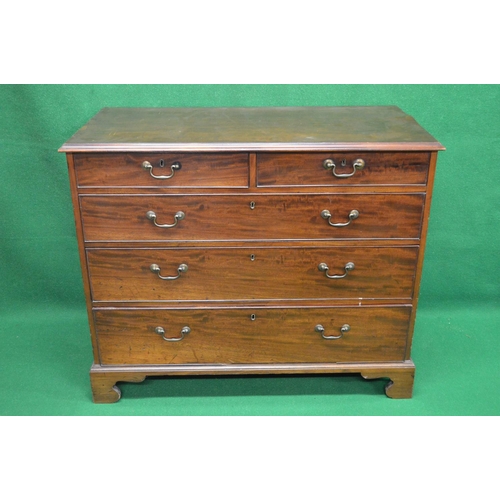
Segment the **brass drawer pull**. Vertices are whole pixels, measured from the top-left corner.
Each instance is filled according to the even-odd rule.
[[[346,178],[351,177],[355,174],[357,170],[362,170],[365,166],[365,161],[362,159],[358,159],[353,162],[353,169],[351,173],[344,174],[340,174],[336,172],[336,165],[332,159],[325,159],[323,162],[323,167],[328,170],[332,170],[332,174],[338,178]],[[343,160],[340,166],[345,166],[346,162],[347,161]]]
[[[329,275],[328,272],[329,268],[326,263],[321,263],[318,265],[318,269],[323,272],[325,272],[325,276],[328,278],[333,279],[340,279],[346,277],[349,271],[355,270],[355,266],[353,262],[348,262],[344,267],[345,273],[342,275]]]
[[[165,331],[163,327],[159,326],[155,328],[155,333],[162,336],[163,340],[167,341],[168,342],[177,342],[183,340],[185,337],[185,335],[189,334],[191,331],[190,327],[186,326],[181,329],[181,336],[179,337],[170,338],[165,336]]]
[[[350,225],[352,221],[358,218],[359,216],[359,211],[357,210],[351,210],[348,216],[348,222],[342,223],[332,223],[331,220],[332,215],[331,215],[330,211],[324,209],[321,213],[321,217],[328,221],[329,225],[333,226],[334,227],[344,227]]]
[[[172,224],[158,224],[156,221],[156,213],[153,211],[149,211],[146,213],[146,217],[153,222],[155,226],[162,228],[171,228],[176,226],[179,221],[184,219],[186,214],[182,211],[178,211],[174,216],[174,221],[176,221]]]
[[[340,329],[341,334],[337,336],[328,336],[324,334],[325,330],[325,328],[320,324],[319,324],[315,326],[315,330],[316,332],[321,334],[321,335],[324,339],[329,340],[339,339],[343,337],[345,333],[347,333],[350,329],[351,328],[349,324],[344,324]]]
[[[181,273],[186,273],[188,270],[188,266],[185,264],[180,264],[177,270],[178,274],[175,276],[170,277],[168,276],[161,276],[160,271],[161,273],[161,271],[160,267],[156,264],[151,264],[150,268],[151,272],[156,273],[157,273],[158,277],[163,280],[174,280],[178,279],[181,275]]]
[[[173,177],[176,171],[181,169],[182,167],[181,163],[179,162],[174,162],[171,166],[171,172],[173,172],[169,175],[158,176],[153,174],[153,167],[149,161],[144,161],[142,164],[142,168],[149,171],[150,176],[156,179],[169,179]],[[160,167],[163,167],[163,160],[161,160],[160,163]]]

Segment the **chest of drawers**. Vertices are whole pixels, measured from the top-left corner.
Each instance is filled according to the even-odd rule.
[[[415,367],[410,355],[437,152],[444,148],[411,118],[396,107],[313,107],[297,108],[105,108],[60,148],[67,157],[94,358],[89,374],[95,403],[115,402],[121,397],[117,382],[141,382],[146,376],[327,373],[357,373],[366,378],[387,378],[386,394],[396,399],[412,396]]]

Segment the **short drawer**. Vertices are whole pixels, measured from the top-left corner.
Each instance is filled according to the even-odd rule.
[[[163,154],[137,153],[101,154],[75,154],[74,161],[77,183],[80,188],[119,187],[148,187],[158,188],[181,187],[199,188],[204,187],[248,187],[248,154],[240,153],[214,154],[184,154],[167,153]]]
[[[275,363],[358,362],[385,361],[400,361],[404,359],[411,306],[393,307],[362,307],[294,308],[274,309],[270,308],[224,309],[144,310],[138,309],[94,310],[101,365],[136,364]]]
[[[343,186],[366,185],[425,185],[427,181],[427,176],[430,157],[429,153],[414,152],[402,153],[366,153],[362,152],[352,153],[327,152],[325,153],[266,153],[257,155],[257,180],[259,186]]]
[[[91,284],[92,297],[95,302],[199,301],[257,300],[276,299],[395,298],[410,299],[412,294],[418,247],[292,247],[252,247],[243,248],[183,248],[161,249],[87,249],[87,255]]]
[[[229,241],[315,239],[321,240],[352,239],[418,239],[420,235],[424,194],[394,194],[346,195],[215,195],[101,196],[81,196],[80,201],[85,241],[91,242],[118,241]]]

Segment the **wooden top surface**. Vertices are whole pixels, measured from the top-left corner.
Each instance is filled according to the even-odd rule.
[[[420,126],[415,120],[395,106],[373,106],[369,107],[305,107],[209,108],[104,108],[61,147],[59,152],[202,151],[282,151],[369,150],[392,151],[396,150],[427,151],[444,150],[443,146]]]

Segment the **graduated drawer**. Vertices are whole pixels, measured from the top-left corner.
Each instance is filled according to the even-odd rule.
[[[178,187],[247,187],[249,178],[248,169],[248,154],[240,153],[212,154],[141,153],[119,154],[75,154],[74,162],[78,187],[155,187],[159,188]],[[143,168],[144,162],[149,162],[150,168]],[[174,167],[172,170],[172,165],[180,165],[179,169]],[[152,176],[158,176],[171,178],[156,178]]]
[[[257,180],[259,186],[348,186],[369,184],[374,185],[407,185],[416,184],[425,185],[427,181],[427,175],[430,158],[430,153],[410,152],[369,153],[361,152],[331,153],[265,153],[257,155]],[[324,167],[325,160],[331,160],[335,166]],[[357,160],[361,160],[365,163],[363,168],[356,168],[355,164],[361,166]]]
[[[130,364],[281,363],[400,361],[404,359],[411,306],[394,307],[341,307],[335,308],[235,309],[135,310],[123,309],[94,311],[101,364],[108,365]]]
[[[418,194],[310,195],[147,195],[123,196],[117,195],[99,196],[89,195],[80,197],[84,236],[87,242],[112,241],[178,241],[231,240],[308,239],[326,239],[395,238],[418,239],[420,232],[424,195]],[[328,210],[331,218],[321,214]],[[353,212],[357,212],[357,218],[352,218]],[[339,228],[329,224],[342,224]],[[157,227],[164,224],[172,227]]]
[[[87,255],[91,284],[92,298],[95,302],[162,301],[208,301],[287,299],[373,298],[411,298],[414,278],[418,247],[295,247],[253,247],[243,248],[227,248],[117,249],[87,249]],[[346,275],[342,278],[330,278],[326,275],[333,276]],[[324,263],[328,269],[321,268]]]

